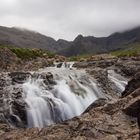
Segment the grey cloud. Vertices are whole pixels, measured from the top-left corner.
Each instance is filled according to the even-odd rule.
[[[98,36],[107,36],[113,32],[120,31],[138,26],[140,25],[140,0],[0,0],[0,25],[7,26],[14,26],[23,27],[41,32],[42,33],[54,37],[55,39],[62,38],[70,40],[74,39],[78,34]]]

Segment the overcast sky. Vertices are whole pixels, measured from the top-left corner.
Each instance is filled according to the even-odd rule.
[[[84,36],[91,35],[98,37],[107,36],[113,32],[120,31],[138,26],[140,25],[140,0],[0,0],[0,25],[3,26],[13,27],[11,26],[21,27],[37,31],[46,35],[52,37],[56,39],[61,38],[69,40],[73,40],[78,34],[83,34]]]

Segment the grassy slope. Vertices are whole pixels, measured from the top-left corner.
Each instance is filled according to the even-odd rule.
[[[82,55],[72,56],[67,59],[70,61],[78,61],[82,59],[86,59],[92,56],[91,54],[84,54]]]
[[[21,48],[14,47],[12,46],[8,46],[0,45],[0,48],[5,48],[5,47],[10,49],[12,52],[16,54],[18,58],[29,60],[27,59],[34,59],[38,57],[46,57],[51,58],[55,56],[56,55],[45,50],[37,49]],[[140,43],[134,43],[136,44],[127,45],[129,46],[128,49],[120,50],[111,52],[110,54],[117,57],[126,57],[126,56],[128,57],[135,56],[139,54],[140,54]],[[88,54],[84,55],[73,56],[68,58],[69,61],[77,61],[82,59],[86,59],[92,56],[91,54],[86,55]]]
[[[52,53],[50,53],[50,52],[39,49],[35,49],[23,48],[19,48],[11,46],[8,46],[0,45],[0,48],[5,48],[5,47],[10,49],[13,53],[15,53],[18,58],[25,59],[34,59],[38,57],[46,57],[46,56],[50,58],[54,57],[56,55]]]
[[[140,54],[140,43],[136,43],[132,44],[127,46],[129,46],[128,49],[120,50],[112,52],[110,53],[114,56],[121,57],[125,57],[138,56],[136,55]]]
[[[140,43],[133,43],[135,44],[131,44],[127,46],[127,49],[114,51],[108,54],[111,54],[112,56],[121,57],[125,57],[138,56],[136,55],[140,54]],[[89,55],[85,54],[87,55],[80,55],[69,57],[69,61],[78,61],[78,60],[90,58],[91,56],[95,56],[98,54],[94,55],[88,54]]]

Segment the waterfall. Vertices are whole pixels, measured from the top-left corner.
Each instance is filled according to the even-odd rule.
[[[97,86],[96,81],[89,76],[87,74],[84,70],[81,70],[71,69],[71,64],[66,64],[64,67],[63,64],[61,69],[55,67],[43,69],[39,71],[39,75],[50,72],[54,75],[53,76],[54,84],[48,85],[52,88],[48,88],[44,83],[44,81],[42,77],[30,77],[23,85],[23,96],[27,105],[26,109],[27,111],[28,127],[39,127],[41,128],[49,125],[55,123],[61,122],[68,119],[81,114],[90,104],[96,100],[98,95],[101,92]]]
[[[61,68],[72,68],[73,64],[75,63],[73,62],[55,62],[54,64],[57,69],[58,67]]]
[[[118,74],[113,70],[108,70],[108,77],[110,80],[111,81],[114,83],[118,91],[119,96],[125,89],[126,84],[127,86],[128,80],[122,76]]]
[[[49,67],[41,69],[37,71],[29,72],[21,72],[7,73],[3,73],[1,77],[3,77],[3,82],[5,79],[3,90],[3,94],[1,98],[3,99],[1,105],[4,113],[1,113],[0,116],[5,121],[14,127],[37,127],[41,128],[55,123],[59,123],[71,118],[78,116],[86,110],[89,105],[99,98],[109,98],[104,93],[105,88],[101,86],[101,82],[103,82],[105,86],[109,86],[109,91],[112,91],[112,93],[118,93],[119,96],[123,90],[124,90],[128,80],[115,72],[114,70],[108,70],[108,78],[106,72],[103,78],[106,78],[106,80],[101,81],[97,79],[103,77],[100,73],[95,79],[90,75],[83,69],[77,69],[72,67],[74,63],[69,61],[68,63],[64,62],[65,63],[56,63],[54,67]]]

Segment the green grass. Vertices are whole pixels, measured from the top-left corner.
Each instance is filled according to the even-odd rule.
[[[28,59],[26,60],[30,59],[34,59],[38,57],[46,57],[46,56],[50,58],[52,58],[56,55],[48,51],[40,49],[35,49],[23,48],[19,48],[11,46],[6,46],[0,45],[0,48],[5,48],[5,47],[10,49],[13,53],[15,53],[18,58],[25,59],[25,60]]]
[[[140,43],[133,43],[135,44],[131,44],[127,46],[127,49],[114,51],[110,53],[112,56],[119,57],[127,57],[136,56],[140,54]],[[97,56],[94,54],[95,55],[90,54],[86,55],[88,54],[84,55],[80,55],[69,57],[69,61],[78,61],[83,59],[87,59],[91,57],[92,56]]]
[[[70,61],[78,61],[83,59],[87,59],[91,57],[93,55],[91,54],[81,54],[83,55],[72,56],[67,59]]]
[[[132,44],[128,46],[128,49],[115,51],[110,54],[117,57],[125,57],[138,56],[136,55],[140,54],[140,43],[134,43],[136,44]]]

